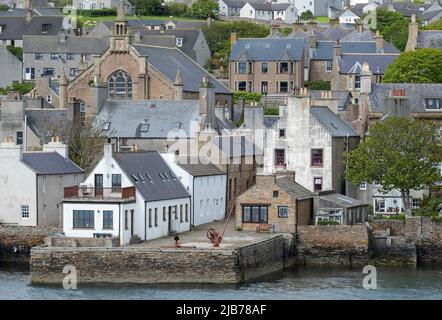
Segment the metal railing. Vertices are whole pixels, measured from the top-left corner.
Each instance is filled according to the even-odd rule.
[[[64,187],[64,199],[94,199],[113,200],[117,200],[130,199],[135,198],[135,187],[117,188],[98,188],[86,186],[73,186],[69,187]]]

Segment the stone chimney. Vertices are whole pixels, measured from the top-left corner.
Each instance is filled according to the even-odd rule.
[[[237,41],[237,33],[231,33],[230,36],[230,40],[231,46],[232,48]]]
[[[331,18],[333,19],[329,19],[329,26],[330,28],[334,28],[338,26],[340,22],[338,18]]]
[[[357,29],[359,33],[363,33],[364,29],[363,23],[361,22],[360,21],[357,25]]]
[[[108,172],[111,171],[112,159],[113,151],[113,147],[109,138],[108,141],[105,145],[104,143],[103,152],[103,154],[105,166],[105,170]]]
[[[378,29],[376,32],[376,36],[375,34],[374,38],[377,52],[379,53],[383,53],[384,51],[384,39],[382,35],[380,33]]]
[[[293,23],[293,32],[303,32],[305,31],[303,22],[299,20],[298,20]]]
[[[308,21],[306,25],[306,30],[308,31],[317,29],[317,26],[318,24],[316,20],[311,19],[311,20]]]
[[[63,68],[60,76],[59,85],[59,108],[62,109],[67,109],[68,97],[67,88],[69,81],[66,75],[64,68]]]
[[[341,46],[339,40],[337,40],[335,45],[334,45],[333,49],[334,55],[333,53],[334,58],[342,57],[341,56]]]
[[[59,136],[54,136],[56,137],[52,137],[50,142],[48,143],[43,145],[43,151],[46,152],[56,152],[66,159],[68,158],[68,146],[60,141]]]
[[[404,116],[408,117],[411,113],[409,100],[410,100],[406,93],[405,89],[392,89],[389,95],[386,99],[386,110],[388,115],[393,116]]]
[[[23,145],[18,145],[14,143],[13,137],[9,136],[3,137],[3,141],[0,145],[0,159],[5,158],[11,159],[11,158],[17,161],[18,161],[22,160],[23,156]]]
[[[309,40],[310,48],[313,49],[317,47],[317,37],[315,33],[316,32],[312,32],[309,36]]]
[[[203,78],[200,85],[199,94],[199,111],[200,115],[206,115],[204,124],[204,128],[210,129],[216,129],[215,102],[215,86],[211,83],[209,79]]]
[[[175,80],[173,85],[174,89],[174,100],[183,100],[183,83],[181,75],[180,67],[178,67],[176,74]]]
[[[405,50],[406,51],[412,51],[416,50],[418,42],[418,34],[419,30],[418,29],[418,25],[416,21],[416,15],[412,13],[411,18],[411,22],[409,25],[409,33],[407,43]]]
[[[32,20],[33,16],[33,11],[31,10],[29,10],[26,15],[25,20],[28,25]]]
[[[366,63],[364,63],[362,67],[362,71],[360,75],[361,77],[361,84],[360,93],[371,93],[372,87],[372,77],[373,75],[368,64]]]

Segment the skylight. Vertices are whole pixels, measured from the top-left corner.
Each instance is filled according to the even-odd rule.
[[[108,122],[105,122],[102,129],[104,131],[108,131],[110,128],[110,124],[112,123]]]
[[[146,176],[151,182],[152,180],[152,179],[150,175],[148,174],[146,174]]]
[[[148,119],[143,120],[140,124],[140,132],[148,132],[150,125],[148,121],[150,120]]]
[[[173,122],[172,129],[173,130],[179,130],[181,127],[181,122],[175,122],[174,124]]]
[[[131,175],[131,176],[135,182],[138,182],[138,178],[134,175]]]

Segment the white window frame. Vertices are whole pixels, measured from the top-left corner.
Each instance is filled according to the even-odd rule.
[[[21,208],[21,218],[24,219],[30,219],[30,212],[29,205],[21,205],[20,210]]]
[[[367,183],[366,181],[362,181],[360,184],[360,190],[364,191],[367,190]]]

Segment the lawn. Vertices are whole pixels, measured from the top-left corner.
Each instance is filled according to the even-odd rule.
[[[116,17],[117,16],[101,16],[97,17],[87,16],[80,16],[79,14],[78,19],[79,21],[86,24],[88,26],[94,26],[98,23],[104,21],[115,21]],[[166,20],[189,21],[204,21],[193,18],[185,17],[163,16],[140,16],[139,18],[142,20]],[[133,16],[127,16],[128,21],[129,20],[134,20],[138,18],[139,17]]]
[[[329,23],[329,18],[326,16],[320,16],[316,17],[316,19],[318,22],[319,23]]]

